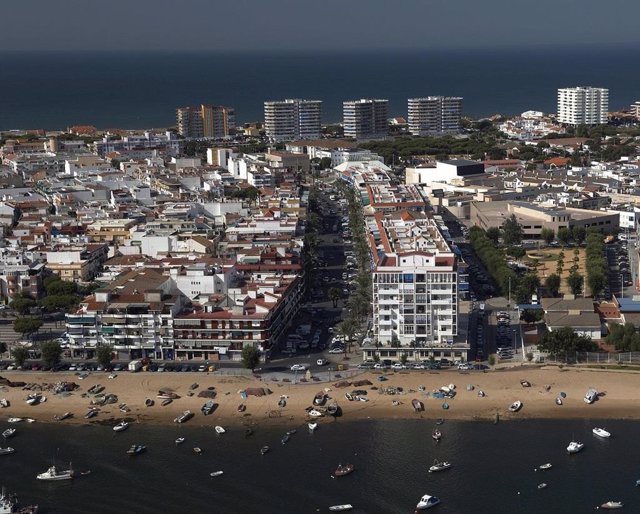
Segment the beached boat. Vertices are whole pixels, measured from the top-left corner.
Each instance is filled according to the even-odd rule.
[[[322,391],[317,393],[314,397],[313,404],[319,406],[323,406],[327,399],[327,395]]]
[[[28,506],[24,506],[20,507],[17,499],[16,495],[11,495],[7,494],[3,486],[0,496],[0,514],[36,514],[38,510],[38,505]]]
[[[421,401],[417,399],[413,399],[412,401],[412,405],[414,409],[415,412],[420,412],[424,411],[424,405]]]
[[[98,412],[98,410],[96,409],[90,409],[85,415],[84,417],[87,419],[91,419],[93,417],[97,416]]]
[[[212,477],[217,477],[223,475],[224,471],[220,470],[219,471],[211,472],[210,475]]]
[[[477,394],[478,397],[482,398],[486,396],[485,392],[483,390],[479,390]]]
[[[181,424],[184,423],[193,417],[193,413],[189,410],[186,410],[181,414],[175,418],[174,417],[174,422]]]
[[[539,466],[537,469],[543,470],[547,470],[552,468],[552,464],[550,463],[546,463],[544,464]]]
[[[623,508],[624,504],[622,502],[618,501],[608,501],[600,505],[600,508],[607,510],[610,510]]]
[[[416,507],[417,510],[425,510],[430,508],[440,503],[441,501],[439,498],[425,494],[421,498]]]
[[[179,394],[172,392],[160,391],[157,396],[157,399],[163,399],[161,400],[169,399],[173,400],[179,398]]]
[[[329,510],[333,512],[337,512],[348,511],[353,509],[353,506],[350,504],[343,504],[341,505],[337,505],[331,506],[330,505]]]
[[[16,431],[16,429],[14,428],[11,428],[4,430],[2,433],[3,438],[7,439],[15,435]]]
[[[278,405],[279,407],[284,408],[286,405],[287,404],[286,397],[282,396],[279,398]]]
[[[442,434],[440,430],[436,428],[434,428],[434,430],[432,432],[432,437],[434,441],[438,442],[441,440],[442,436]]]
[[[589,389],[586,393],[584,398],[584,402],[588,404],[592,404],[593,403],[597,400],[598,396],[598,394],[597,390],[593,389]]]
[[[283,445],[289,442],[290,438],[290,436],[287,432],[281,439],[281,444],[283,444]]]
[[[173,400],[169,398],[165,398],[161,403],[161,406],[166,406],[172,403]]]
[[[18,423],[24,421],[24,418],[14,417],[9,417],[7,421],[9,422],[7,423]]]
[[[185,442],[185,438],[183,437],[178,437],[177,439],[176,437],[175,444],[177,445],[181,444]]]
[[[206,416],[212,414],[215,410],[217,408],[217,404],[212,400],[208,400],[201,408],[202,413]]]
[[[0,408],[5,408],[9,407],[10,403],[9,401],[4,398],[0,399]]]
[[[545,483],[542,483],[538,484],[537,488],[539,489],[543,489],[547,487],[547,484]]]
[[[117,424],[113,427],[113,431],[116,432],[120,432],[125,430],[129,427],[129,423],[125,421],[121,421],[121,422]]]
[[[198,388],[199,386],[199,384],[197,383],[193,383],[192,385],[191,383],[190,390],[194,390]]]
[[[6,455],[11,454],[15,452],[14,448],[10,447],[5,447],[7,448],[0,448],[0,455]]]
[[[354,400],[353,396],[349,393],[345,393],[345,397],[348,401],[352,401]]]
[[[531,383],[529,381],[522,379],[524,380],[520,380],[520,384],[524,387],[526,388],[531,387]]]
[[[342,464],[339,464],[335,471],[334,472],[334,476],[337,477],[345,476],[351,473],[355,470],[355,466],[352,464],[347,464],[343,466]]]
[[[509,407],[509,411],[513,412],[517,412],[522,408],[523,404],[520,400],[515,401],[517,402],[512,403]]]
[[[202,455],[203,451],[200,447],[194,447],[193,450],[197,455]]]
[[[440,462],[436,460],[435,460],[433,465],[429,468],[428,472],[436,472],[443,471],[452,467],[451,463],[447,461]]]
[[[555,403],[558,405],[563,405],[563,401],[561,397],[558,396],[557,398],[556,396]]]
[[[611,433],[606,430],[605,429],[596,427],[592,429],[593,434],[602,438],[607,438],[611,437]]]
[[[145,405],[146,407],[150,407],[154,405],[155,403],[154,399],[148,398],[146,399],[145,400]]]
[[[270,451],[270,447],[268,445],[264,445],[266,446],[261,447],[260,451],[261,455],[264,455]]]
[[[54,465],[46,471],[37,475],[36,477],[38,480],[49,481],[54,481],[69,480],[74,478],[74,473],[70,464],[69,469],[65,470],[59,469]]]
[[[584,443],[579,442],[575,441],[571,441],[567,448],[567,452],[570,454],[574,454],[580,452],[584,447]]]
[[[217,434],[223,434],[227,431],[221,426],[218,425],[214,427],[214,431],[215,430]]]
[[[321,412],[315,409],[311,409],[313,410],[309,411],[308,415],[312,417],[322,417],[324,414]]]
[[[134,444],[127,450],[127,454],[132,455],[138,455],[145,452],[146,450],[146,446],[142,445],[138,445]]]
[[[244,412],[246,409],[246,405],[244,404],[239,404],[238,409],[237,407],[238,412]]]
[[[309,422],[308,425],[309,430],[312,432],[316,430],[318,426],[318,423],[314,422]]]
[[[72,413],[70,412],[66,412],[61,415],[56,415],[54,416],[54,420],[58,421],[62,421],[71,417],[72,415]]]

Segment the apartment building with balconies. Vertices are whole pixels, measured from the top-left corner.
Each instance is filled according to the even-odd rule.
[[[280,101],[264,101],[265,130],[267,137],[272,141],[292,141],[298,139],[319,139],[321,134],[322,100],[285,99]]]
[[[451,134],[455,134],[460,132],[461,128],[462,104],[464,100],[460,97],[431,96],[420,98],[408,98],[408,121],[409,131],[412,135],[421,136]]]
[[[589,87],[578,87],[562,88],[558,89],[557,98],[557,110],[558,122],[574,126],[581,125],[587,125],[606,124],[608,112],[608,100],[609,90],[605,88],[596,88],[588,86]]]
[[[343,102],[343,121],[344,137],[358,139],[372,139],[385,137],[388,133],[388,99],[361,99]]]

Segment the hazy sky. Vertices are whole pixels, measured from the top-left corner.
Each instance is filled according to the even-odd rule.
[[[3,21],[0,33],[0,50],[64,50],[68,49],[107,50],[262,50],[275,49],[304,50],[311,49],[454,48],[476,46],[501,46],[629,44],[640,44],[640,32],[637,25],[640,14],[640,0],[143,0],[16,0],[3,2],[0,11]]]

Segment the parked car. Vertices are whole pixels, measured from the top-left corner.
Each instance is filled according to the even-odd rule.
[[[306,371],[307,368],[306,365],[302,364],[295,364],[291,366],[290,370],[295,372],[296,371]]]
[[[317,365],[319,366],[323,366],[327,364],[328,364],[329,361],[327,359],[323,358],[319,358],[316,362]]]

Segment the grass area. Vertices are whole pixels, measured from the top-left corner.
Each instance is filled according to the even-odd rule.
[[[537,273],[542,283],[551,274],[556,273],[557,267],[557,259],[561,252],[564,252],[564,261],[563,270],[561,274],[561,281],[560,294],[570,294],[570,290],[566,282],[573,264],[574,253],[575,248],[551,248],[541,251],[528,252],[527,256],[538,261]],[[586,278],[586,254],[584,248],[578,248],[578,268],[577,272]],[[587,284],[585,284],[585,293],[588,297],[591,293]]]

